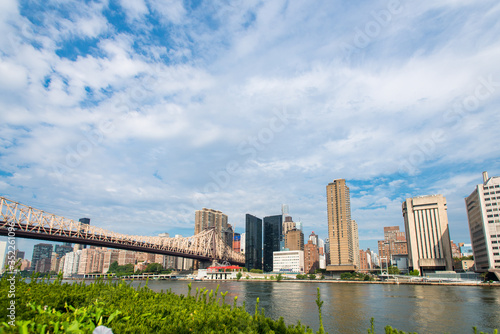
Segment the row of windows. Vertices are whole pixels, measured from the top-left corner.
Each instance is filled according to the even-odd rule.
[[[489,189],[500,188],[500,185],[493,185],[489,186],[485,186],[484,189]]]

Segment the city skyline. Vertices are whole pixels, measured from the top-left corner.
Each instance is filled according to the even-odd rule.
[[[312,231],[324,238],[328,235],[324,185],[343,177],[351,190],[351,215],[358,225],[360,248],[376,250],[385,226],[404,226],[400,205],[407,198],[440,193],[447,198],[450,235],[455,242],[470,242],[464,199],[480,181],[483,170],[494,176],[500,175],[499,123],[497,111],[500,100],[500,44],[499,4],[492,0],[472,4],[458,1],[424,3],[380,1],[360,1],[354,4],[269,1],[265,3],[245,2],[237,6],[222,3],[173,1],[167,6],[152,0],[105,2],[22,2],[7,0],[0,3],[0,119],[0,192],[4,197],[75,220],[88,216],[94,225],[121,233],[155,235],[162,233],[193,235],[195,211],[207,207],[225,212],[236,232],[244,232],[246,212],[261,217],[280,213],[281,204],[288,204],[292,218],[303,223],[305,236]],[[18,248],[30,252],[35,241],[17,238]]]
[[[26,251],[27,256],[31,258],[32,254],[32,250],[33,246],[39,243],[44,241],[43,239],[31,239],[17,238],[16,244],[18,245],[17,249]],[[370,249],[373,251],[378,251],[378,240],[373,240],[373,237],[369,242],[365,242],[359,241],[359,249]],[[235,233],[244,233],[245,229],[239,226],[235,229]],[[470,243],[470,237],[468,234],[466,239],[459,241],[466,243]],[[314,232],[314,230],[318,231],[320,229],[315,229],[314,227],[310,227],[307,225],[304,227],[309,228],[309,231]],[[193,226],[193,231],[190,235],[188,230],[184,236],[194,235],[195,226]],[[195,217],[197,211],[207,210],[221,212],[217,210],[204,208],[201,210],[197,210],[195,213]],[[320,235],[327,239],[328,235],[328,229],[324,234],[320,233]],[[46,244],[47,243],[56,245],[63,243],[52,242],[45,240]],[[404,222],[403,218],[403,223],[395,226],[401,227],[405,232]],[[381,226],[380,228],[382,232],[381,235],[382,235],[381,239],[383,239],[384,234],[383,230],[385,226]],[[452,240],[454,240],[452,236],[453,229],[450,229],[450,235]],[[8,238],[0,236],[0,240],[6,239]],[[419,195],[422,196],[431,196],[437,194],[432,194],[430,195]],[[88,218],[81,218],[80,221],[82,220],[88,220]],[[346,180],[346,185],[350,182]],[[418,195],[413,197],[419,197]],[[180,233],[174,233],[180,235]],[[195,223],[196,219],[193,220]],[[326,201],[326,195],[325,198]]]

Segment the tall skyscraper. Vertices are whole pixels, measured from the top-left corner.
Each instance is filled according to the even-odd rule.
[[[221,236],[222,240],[226,240],[225,233],[228,228],[228,216],[220,211],[212,209],[203,208],[202,210],[197,210],[195,213],[195,235],[207,229],[211,228],[215,228],[216,232]]]
[[[270,216],[264,217],[264,236],[263,259],[264,263],[263,264],[264,269],[262,270],[265,272],[273,272],[273,251],[280,251],[280,243],[282,240],[282,225],[283,227],[282,219],[283,215],[276,215],[274,216]]]
[[[500,280],[500,181],[500,177],[488,177],[488,172],[483,172],[483,183],[476,186],[476,188],[465,200],[475,265],[478,272],[494,272]]]
[[[246,214],[245,245],[245,266],[249,271],[252,269],[263,269],[262,266],[262,219],[261,219],[249,214]]]
[[[350,193],[349,189],[346,185],[345,179],[338,179],[327,185],[327,204],[328,224],[329,238],[330,262],[326,269],[329,271],[354,271],[357,267],[357,260],[359,257],[359,246],[354,246],[357,238],[353,233],[357,233],[357,228],[353,228],[351,218],[350,197]]]
[[[408,245],[408,265],[410,270],[419,270],[422,274],[441,270],[445,270],[449,271],[453,269],[453,265],[447,214],[447,206],[445,197],[441,195],[432,195],[430,196],[423,196],[406,199],[402,204],[402,210],[404,219],[407,243]]]
[[[38,262],[42,260],[46,259],[50,260],[52,256],[53,246],[52,244],[48,244],[40,243],[41,244],[36,244],[33,249],[33,252],[31,264],[31,270],[35,270],[35,268]],[[49,270],[50,268],[50,262],[49,264]]]
[[[359,241],[359,234],[357,222],[355,220],[351,220],[352,236],[352,244],[354,255],[354,262],[358,269],[360,264]]]

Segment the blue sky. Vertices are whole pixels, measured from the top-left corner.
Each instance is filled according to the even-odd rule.
[[[326,184],[344,177],[351,189],[352,216],[359,224],[360,247],[376,249],[376,241],[383,238],[383,226],[404,225],[400,206],[406,197],[441,193],[447,198],[451,238],[458,243],[470,241],[464,200],[482,180],[481,173],[500,176],[500,119],[497,112],[500,100],[500,4],[496,1],[447,0],[416,2],[394,0],[386,1],[184,1],[136,0],[100,1],[1,1],[0,8],[0,193],[5,197],[69,218],[91,217],[91,224],[119,232],[150,235],[165,232],[187,236],[194,232],[194,211],[206,207],[224,211],[238,232],[243,232],[245,213],[262,216],[279,214],[282,203],[288,204],[294,220],[302,220],[306,236],[313,230],[323,238],[327,237]],[[18,239],[18,247],[30,253],[35,242]]]

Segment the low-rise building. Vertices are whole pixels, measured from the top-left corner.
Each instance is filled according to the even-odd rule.
[[[292,250],[288,251],[279,251],[273,252],[273,271],[277,273],[304,273],[304,251],[298,250]]]

